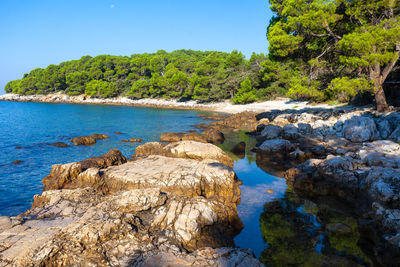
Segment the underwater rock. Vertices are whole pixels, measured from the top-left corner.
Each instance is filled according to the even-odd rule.
[[[56,142],[54,143],[50,143],[49,145],[57,147],[71,147],[69,145],[62,142]]]
[[[95,144],[97,140],[106,139],[107,139],[110,137],[104,134],[92,134],[94,135],[86,136],[81,136],[73,138],[70,140],[75,146],[82,145],[87,145],[87,146]]]

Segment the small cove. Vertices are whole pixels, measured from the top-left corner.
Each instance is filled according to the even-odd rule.
[[[0,215],[14,216],[29,209],[34,194],[40,194],[42,186],[40,182],[50,171],[51,165],[83,160],[90,157],[99,156],[117,147],[127,158],[134,153],[137,143],[123,143],[120,139],[142,138],[143,142],[158,141],[158,136],[164,132],[187,132],[194,129],[192,125],[207,122],[197,115],[209,113],[201,111],[173,110],[119,106],[0,102],[0,146],[3,152],[0,157]],[[221,147],[228,152],[233,146],[241,141],[246,142],[246,154],[239,156],[231,154],[235,161],[234,169],[241,181],[241,203],[238,207],[238,213],[245,227],[235,239],[236,246],[250,248],[265,264],[282,263],[295,265],[314,264],[342,255],[337,260],[343,261],[350,260],[361,264],[368,263],[368,259],[358,245],[360,235],[357,229],[356,220],[349,214],[336,207],[324,203],[314,202],[296,195],[287,188],[285,180],[268,173],[269,168],[257,162],[256,154],[250,150],[255,146],[255,140],[242,132],[225,133],[226,141]],[[52,147],[49,143],[60,141],[71,145],[69,138],[94,133],[108,134],[110,139],[100,140],[93,146],[73,146],[65,148]],[[342,223],[352,228],[345,235],[329,232],[326,225]],[[13,164],[13,160],[22,160],[21,164]],[[123,134],[115,134],[118,130]]]

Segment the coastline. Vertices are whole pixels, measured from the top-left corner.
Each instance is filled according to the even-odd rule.
[[[292,101],[289,99],[283,98],[279,98],[275,100],[247,104],[233,105],[230,101],[202,104],[194,100],[182,102],[175,99],[173,100],[147,98],[134,100],[126,97],[121,97],[104,99],[98,98],[91,98],[84,95],[74,96],[70,96],[60,93],[53,93],[55,94],[41,95],[26,95],[8,94],[0,95],[0,101],[32,102],[47,103],[89,104],[112,105],[123,106],[146,107],[170,109],[200,110],[234,114],[246,111],[259,112],[259,113],[274,110],[298,109],[307,108],[321,108],[330,109],[336,107],[325,104],[312,105],[305,101]]]
[[[200,135],[175,133],[168,134],[180,140],[164,140],[167,144],[156,142],[145,143],[135,150],[136,159],[128,160],[115,149],[101,156],[54,166],[50,174],[43,179],[46,188],[41,195],[35,196],[32,208],[17,217],[3,217],[6,227],[17,232],[18,236],[27,236],[21,226],[35,227],[40,226],[38,232],[42,240],[56,240],[43,243],[22,239],[21,243],[31,242],[35,246],[39,246],[52,253],[37,257],[27,254],[17,245],[10,245],[6,255],[24,255],[24,257],[0,258],[9,262],[18,261],[26,265],[46,262],[46,256],[54,263],[64,261],[60,253],[62,247],[71,260],[85,261],[97,257],[105,261],[109,259],[116,265],[120,265],[124,258],[132,257],[131,246],[145,248],[162,244],[166,249],[153,250],[141,249],[141,256],[134,259],[138,265],[159,260],[160,254],[173,260],[182,259],[188,262],[203,260],[202,256],[205,250],[211,255],[218,255],[205,260],[208,266],[228,255],[229,260],[251,261],[253,266],[262,266],[252,253],[243,248],[233,248],[230,242],[240,227],[237,210],[237,196],[242,194],[231,172],[218,173],[216,180],[198,192],[206,192],[204,198],[193,197],[185,183],[169,186],[159,183],[146,185],[144,180],[139,182],[150,188],[137,188],[134,183],[127,187],[125,181],[131,179],[124,173],[138,169],[140,174],[137,179],[154,174],[145,172],[157,165],[156,176],[166,179],[180,175],[185,168],[204,170],[204,176],[226,168],[215,168],[222,164],[230,168],[234,163],[222,161],[225,154],[210,144],[211,140],[197,142]],[[236,114],[210,123],[206,131],[238,130],[245,126],[254,131],[247,132],[260,142],[246,149],[255,149],[257,154],[256,161],[270,171],[268,162],[271,158],[284,170],[282,175],[290,189],[305,195],[305,200],[334,197],[339,207],[342,203],[348,203],[353,216],[370,223],[363,225],[362,231],[375,233],[371,247],[381,246],[392,255],[398,255],[396,245],[399,235],[394,233],[398,227],[395,207],[398,202],[386,188],[398,188],[397,182],[390,179],[397,176],[399,145],[386,139],[394,138],[389,132],[397,133],[392,128],[397,127],[398,114],[380,114],[365,110],[354,110],[350,112],[342,110],[291,110],[290,112],[274,111],[261,114]],[[341,218],[340,222],[330,222],[316,229],[318,233],[335,234],[349,236],[357,232],[352,223],[360,223],[354,220],[347,221]],[[88,235],[92,236],[100,232],[107,242],[117,242],[123,253],[111,251],[113,258],[100,258],[107,252],[90,249],[104,247],[96,239],[84,240],[78,238]],[[195,229],[179,224],[168,224],[163,221],[167,214],[172,214],[171,221],[190,221],[190,225],[196,225]],[[120,239],[108,235],[106,230],[96,228],[100,224],[110,225],[120,235]],[[207,246],[224,246],[221,250],[201,247],[202,237],[212,234],[205,242],[218,240],[223,243],[207,243]],[[39,232],[49,227],[50,220],[60,220],[54,233]],[[172,243],[166,243],[157,233],[170,230]],[[117,220],[127,213],[141,219],[133,222]],[[269,211],[263,214],[295,214],[302,216],[299,211]],[[273,208],[286,203],[283,197],[268,204]],[[367,203],[361,210],[356,209],[350,203]],[[85,252],[80,259],[76,254],[75,245]],[[71,181],[65,180],[65,172],[74,173]],[[176,209],[177,205],[187,206],[187,213]],[[217,215],[203,217],[203,209]],[[320,221],[327,220],[326,213],[317,215]],[[132,234],[130,227],[133,223],[139,230]],[[62,224],[63,217],[73,220],[66,225]],[[203,168],[204,164],[217,159],[218,162]],[[224,230],[223,240],[218,230],[221,224]],[[220,189],[210,192],[204,190],[216,186]],[[58,210],[67,210],[60,215],[54,216]],[[165,166],[172,166],[173,176]],[[183,244],[182,248],[175,249],[175,244]],[[88,210],[87,215],[75,211]],[[118,216],[107,217],[110,211]],[[208,217],[212,218],[208,224],[203,224]],[[384,263],[384,258],[379,258],[382,252],[376,258]],[[200,214],[192,219],[189,214]],[[231,184],[228,188],[222,187],[226,183]],[[197,172],[188,176],[196,178]],[[146,237],[149,232],[154,240]],[[370,125],[367,129],[358,125]],[[70,239],[80,241],[71,244]],[[68,232],[70,236],[58,234]],[[107,219],[99,222],[98,217]],[[141,197],[149,202],[141,202]],[[263,219],[268,223],[268,215]],[[295,217],[286,219],[297,221]],[[79,247],[82,242],[86,248]],[[183,152],[175,154],[173,150]],[[228,204],[228,213],[224,212]],[[338,212],[336,205],[333,211]],[[324,210],[332,210],[324,206]],[[220,250],[225,253],[221,257]],[[386,131],[386,137],[381,136]]]

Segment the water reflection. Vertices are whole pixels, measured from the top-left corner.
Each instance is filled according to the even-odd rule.
[[[341,209],[339,205],[334,206],[320,202],[313,202],[300,196],[288,189],[284,179],[269,174],[264,171],[269,169],[268,165],[259,166],[264,161],[256,160],[256,154],[251,151],[255,144],[255,140],[242,132],[225,133],[227,141],[220,147],[229,153],[233,146],[242,141],[246,142],[246,153],[243,159],[230,153],[235,160],[234,169],[239,179],[243,181],[241,188],[241,202],[238,208],[238,213],[244,224],[244,229],[235,239],[235,244],[240,247],[250,247],[266,266],[368,266],[372,265],[371,261],[363,252],[358,245],[360,234],[357,228],[357,220],[348,213],[345,208]],[[273,174],[279,173],[279,168],[273,168]]]

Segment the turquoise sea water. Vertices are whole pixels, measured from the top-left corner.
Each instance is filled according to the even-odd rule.
[[[176,110],[119,106],[0,102],[0,215],[14,216],[29,209],[34,195],[41,193],[42,187],[41,181],[50,171],[52,165],[78,161],[91,157],[102,155],[112,149],[119,149],[125,156],[130,157],[138,144],[120,142],[121,139],[142,138],[144,142],[158,141],[160,133],[169,132],[185,132],[195,129],[193,125],[206,122],[197,115],[208,113],[200,111]],[[231,155],[235,160],[234,169],[241,181],[241,202],[238,207],[238,213],[245,227],[235,239],[235,245],[244,248],[251,248],[264,263],[282,266],[289,264],[295,266],[301,263],[315,264],[305,261],[325,259],[331,255],[341,254],[355,258],[358,263],[369,261],[357,245],[359,235],[356,231],[349,236],[341,237],[332,236],[324,230],[324,224],[335,222],[344,222],[355,229],[356,221],[351,217],[327,206],[311,202],[296,195],[287,188],[284,179],[276,177],[265,172],[269,168],[258,166],[255,153],[251,151],[256,141],[242,132],[235,133],[225,133],[227,141],[220,147],[228,152],[236,144],[241,141],[246,142],[246,154],[241,156]],[[68,140],[74,137],[95,133],[107,134],[111,139],[99,140],[94,146],[73,146]],[[60,148],[48,145],[54,142],[62,142],[72,145],[67,148]],[[297,257],[295,262],[286,262],[293,257]],[[22,160],[20,164],[13,164],[14,160]],[[114,134],[118,130],[123,134]],[[340,246],[346,244],[345,250]],[[334,241],[329,244],[329,238]],[[329,256],[322,256],[325,252]]]

